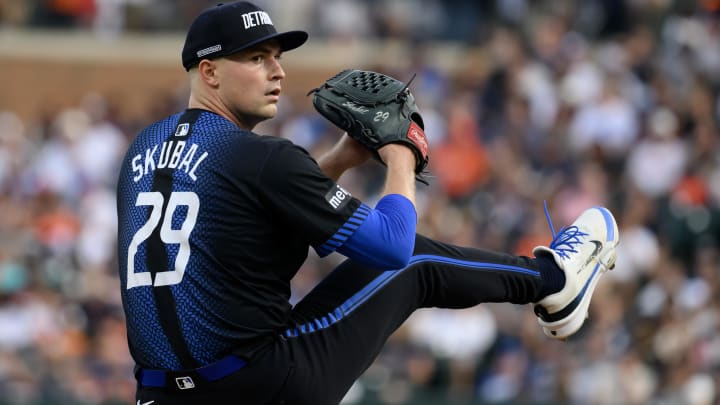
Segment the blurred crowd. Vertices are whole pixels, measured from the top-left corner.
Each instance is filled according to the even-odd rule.
[[[431,148],[431,185],[419,188],[419,232],[450,243],[530,255],[534,246],[550,242],[551,234],[542,206],[546,202],[556,230],[591,205],[607,205],[618,219],[621,238],[617,264],[596,290],[586,327],[565,343],[544,338],[529,306],[487,303],[467,310],[421,309],[401,328],[343,401],[350,404],[717,404],[720,396],[720,1],[621,0],[565,1],[314,0],[256,1],[284,21],[280,27],[306,27],[317,37],[329,39],[400,38],[412,47],[426,40],[456,41],[466,48],[469,63],[450,73],[420,55],[405,67],[367,66],[403,79],[418,74],[411,87],[423,112]],[[0,112],[0,347],[0,404],[112,404],[133,402],[134,383],[118,290],[114,186],[122,153],[142,123],[119,120],[102,94],[90,93],[76,105],[48,113],[37,121],[24,122],[11,110]],[[185,26],[198,10],[216,1],[82,0],[0,1],[0,25],[97,29],[100,36],[130,30],[170,30]],[[284,136],[319,156],[339,134],[313,110],[306,98],[281,100],[278,118],[260,125],[255,132]],[[372,162],[341,177],[341,184],[372,205],[382,185],[382,166]],[[293,301],[301,298],[343,258],[336,255],[320,260],[312,252],[293,283]],[[153,120],[184,108],[185,94],[178,90]]]

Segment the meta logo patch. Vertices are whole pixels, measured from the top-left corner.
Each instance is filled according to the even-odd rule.
[[[340,186],[336,184],[336,187],[331,189],[325,196],[325,198],[328,203],[333,209],[338,210],[345,206],[351,198],[351,194]]]

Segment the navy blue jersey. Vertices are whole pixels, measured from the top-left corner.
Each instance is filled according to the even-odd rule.
[[[286,140],[242,130],[225,118],[205,110],[187,110],[151,125],[141,132],[131,144],[122,164],[117,190],[119,271],[131,353],[137,364],[145,368],[178,369],[211,363],[231,353],[249,358],[260,346],[286,329],[289,313],[290,281],[306,258],[309,246],[313,246],[322,256],[334,251],[365,220],[367,208],[324,174],[306,151]],[[172,335],[183,342],[193,363],[184,362]]]

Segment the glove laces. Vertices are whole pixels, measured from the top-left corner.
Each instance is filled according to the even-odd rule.
[[[407,98],[408,94],[408,89],[410,85],[416,77],[416,73],[413,73],[413,74],[409,81],[405,85],[396,95],[396,99],[399,101],[403,101]]]
[[[588,235],[588,234],[579,230],[577,226],[562,227],[557,234],[555,230],[549,212],[546,201],[544,201],[544,210],[549,227],[553,237],[553,239],[549,247],[551,249],[564,259],[569,259],[571,253],[578,253],[575,247],[584,242],[579,238]]]

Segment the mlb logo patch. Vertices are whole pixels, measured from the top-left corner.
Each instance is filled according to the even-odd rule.
[[[179,377],[175,379],[176,381],[177,386],[182,390],[195,388],[195,385],[192,379],[188,376],[184,377]]]
[[[181,137],[182,136],[186,136],[189,132],[190,124],[188,123],[183,123],[179,125],[178,125],[175,132],[175,136]]]

